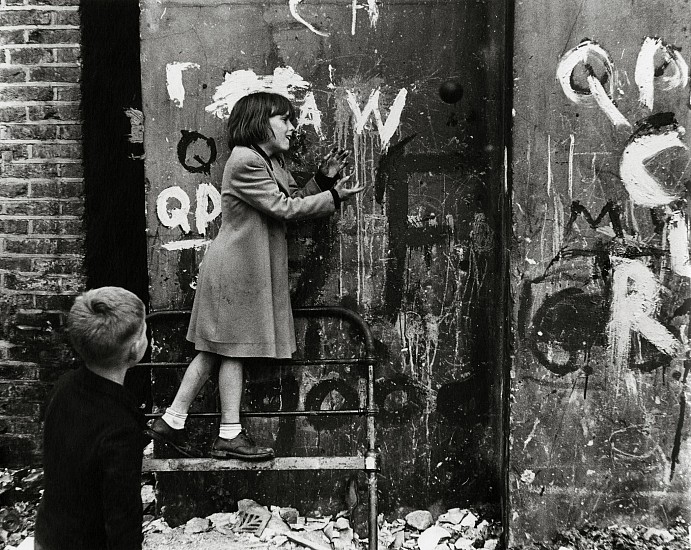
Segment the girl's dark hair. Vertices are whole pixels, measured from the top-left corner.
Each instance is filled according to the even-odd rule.
[[[228,123],[228,144],[230,149],[238,145],[249,146],[264,142],[272,137],[271,130],[269,124],[269,117],[287,114],[294,123],[296,116],[295,110],[289,99],[279,94],[266,92],[256,92],[245,96],[238,100],[231,111]]]

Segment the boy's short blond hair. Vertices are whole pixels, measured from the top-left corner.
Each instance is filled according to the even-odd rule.
[[[69,313],[66,328],[71,343],[86,363],[103,364],[119,357],[123,350],[123,345],[140,331],[145,318],[145,307],[142,301],[132,292],[120,287],[103,287],[90,290],[78,296]]]

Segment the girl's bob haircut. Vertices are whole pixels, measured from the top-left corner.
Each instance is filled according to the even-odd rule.
[[[236,102],[231,111],[228,123],[228,144],[230,149],[236,146],[253,146],[273,138],[269,123],[270,117],[277,115],[288,115],[294,124],[296,116],[295,110],[289,99],[279,94],[266,92],[257,92],[244,96]]]

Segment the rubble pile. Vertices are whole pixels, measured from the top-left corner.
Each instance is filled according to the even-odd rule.
[[[640,525],[634,527],[628,526],[612,525],[603,528],[588,524],[578,529],[570,529],[559,533],[551,544],[537,543],[524,547],[524,550],[689,550],[691,546],[691,532],[687,523],[683,518],[677,517],[667,529],[653,528]]]
[[[193,518],[185,524],[173,529],[161,518],[152,520],[145,528],[144,550],[155,550],[174,544],[195,543],[195,548],[211,550],[215,548],[244,548],[294,550],[364,550],[368,545],[367,539],[361,539],[353,529],[346,510],[333,516],[315,517],[302,517],[296,509],[272,506],[270,509],[246,498],[238,503],[238,512],[214,514],[206,518]],[[436,521],[429,510],[412,511],[403,518],[388,521],[380,514],[379,521],[379,550],[462,550],[480,548],[495,550],[499,546],[500,524],[480,518],[470,510],[454,508],[438,516]]]
[[[19,470],[0,469],[0,549],[11,550],[20,546],[23,541],[32,536],[36,512],[42,491],[43,479],[43,469],[24,468]]]

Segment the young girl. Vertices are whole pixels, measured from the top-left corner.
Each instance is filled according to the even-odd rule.
[[[345,187],[349,177],[336,178],[347,163],[348,152],[334,149],[326,155],[315,176],[302,188],[298,188],[291,174],[284,168],[283,153],[288,152],[294,131],[294,108],[288,99],[278,94],[260,92],[248,95],[239,100],[232,109],[228,123],[231,153],[224,170],[222,185],[222,223],[218,234],[206,252],[200,270],[187,339],[194,343],[198,353],[188,367],[173,402],[162,416],[151,423],[149,435],[174,447],[185,456],[199,456],[189,444],[184,427],[188,409],[214,368],[219,365],[219,389],[221,404],[221,421],[219,434],[212,446],[211,455],[218,458],[267,459],[273,457],[273,449],[256,445],[240,424],[240,405],[243,392],[243,363],[246,358],[290,358],[296,349],[293,319],[289,293],[286,221],[328,216],[338,209],[340,203],[363,190],[363,186]]]

